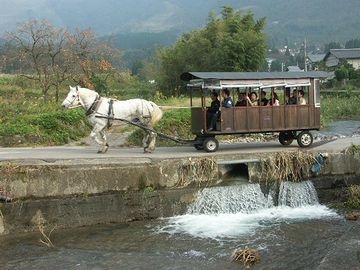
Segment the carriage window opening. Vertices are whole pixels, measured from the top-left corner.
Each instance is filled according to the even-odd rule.
[[[298,103],[298,90],[300,90],[299,88],[295,87],[287,87],[285,90],[285,104],[288,105],[297,105]]]
[[[265,89],[261,89],[260,93],[259,102],[258,101],[259,105],[260,106],[267,106],[269,101],[267,91],[266,93]]]
[[[308,87],[300,87],[302,88],[298,89],[297,94],[297,105],[304,105],[308,104]]]
[[[275,87],[272,87],[270,92],[269,97],[268,105],[271,106],[279,106],[280,104],[280,100],[279,95],[280,97],[280,91],[277,91]]]
[[[249,92],[249,93],[246,98],[247,98],[248,104],[248,106],[257,106],[259,105],[259,101],[260,89],[258,88],[254,88],[256,89],[251,89]]]
[[[247,93],[246,88],[244,89],[237,88],[236,94],[237,92],[237,97],[235,105],[236,106],[244,107],[247,106],[247,98],[246,100]]]

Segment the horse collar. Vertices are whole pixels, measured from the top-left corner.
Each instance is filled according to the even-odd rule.
[[[88,116],[94,113],[95,112],[96,112],[99,99],[100,99],[100,95],[99,97],[98,93],[94,101],[87,111],[86,112],[86,116]]]

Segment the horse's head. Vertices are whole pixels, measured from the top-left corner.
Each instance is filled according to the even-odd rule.
[[[78,88],[76,87],[71,87],[70,85],[70,90],[67,96],[63,102],[62,101],[61,107],[64,109],[70,109],[78,106],[81,105],[79,97]]]

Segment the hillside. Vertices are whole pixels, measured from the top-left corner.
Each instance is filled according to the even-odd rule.
[[[358,27],[360,20],[358,13],[360,6],[360,0],[268,0],[199,0],[195,1],[185,0],[180,1],[172,0],[140,0],[136,1],[128,0],[106,0],[102,1],[86,0],[18,0],[8,1],[0,0],[1,5],[0,14],[1,18],[0,25],[0,33],[14,28],[16,23],[33,18],[47,18],[56,25],[69,28],[89,28],[101,35],[135,32],[156,32],[181,33],[204,25],[210,11],[219,11],[223,5],[230,5],[236,8],[250,9],[259,17],[268,17],[268,25],[266,29],[271,41],[277,44],[283,44],[287,38],[290,42],[303,40],[305,36],[312,42],[326,43],[333,40],[343,42],[350,39],[359,37]]]

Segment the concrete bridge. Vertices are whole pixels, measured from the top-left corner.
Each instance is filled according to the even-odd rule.
[[[221,166],[244,170],[250,181],[267,181],[261,173],[262,162],[283,152],[298,154],[305,153],[326,153],[327,157],[326,161],[317,177],[326,181],[318,181],[318,188],[329,191],[335,186],[340,190],[355,183],[359,184],[360,166],[359,154],[349,154],[343,151],[352,145],[360,145],[360,137],[351,137],[328,142],[315,142],[311,148],[301,149],[295,143],[288,147],[281,146],[278,142],[221,144],[217,152],[211,153],[196,150],[192,147],[158,147],[153,154],[144,154],[142,148],[110,148],[107,154],[96,154],[97,148],[90,146],[33,147],[11,148],[0,148],[0,199],[10,198],[12,203],[0,203],[0,234],[21,231],[35,230],[37,225],[33,222],[39,215],[43,216],[47,223],[63,228],[101,223],[118,222],[182,214],[193,199],[194,192],[200,187],[225,184],[219,177],[223,172]],[[320,200],[326,201],[326,195],[319,194]],[[328,197],[332,197],[337,192],[333,191]]]
[[[193,157],[216,157],[220,156],[245,155],[251,156],[252,155],[288,151],[294,151],[301,150],[313,152],[328,152],[333,153],[340,152],[352,145],[360,145],[360,136],[357,137],[345,138],[332,141],[322,141],[314,142],[312,147],[303,149],[299,148],[295,141],[291,146],[284,147],[276,141],[256,143],[242,143],[220,144],[218,152],[212,153],[207,153],[203,151],[198,151],[189,146],[171,147],[158,147],[152,154],[144,153],[142,148],[115,147],[110,147],[106,154],[97,154],[97,148],[93,146],[68,146],[46,147],[29,147],[7,148],[0,148],[0,161],[18,161],[27,164],[36,163],[40,161],[51,162],[63,162],[68,163],[70,159],[75,163],[122,163],[126,164],[133,163],[147,163],[152,160],[178,159]]]

